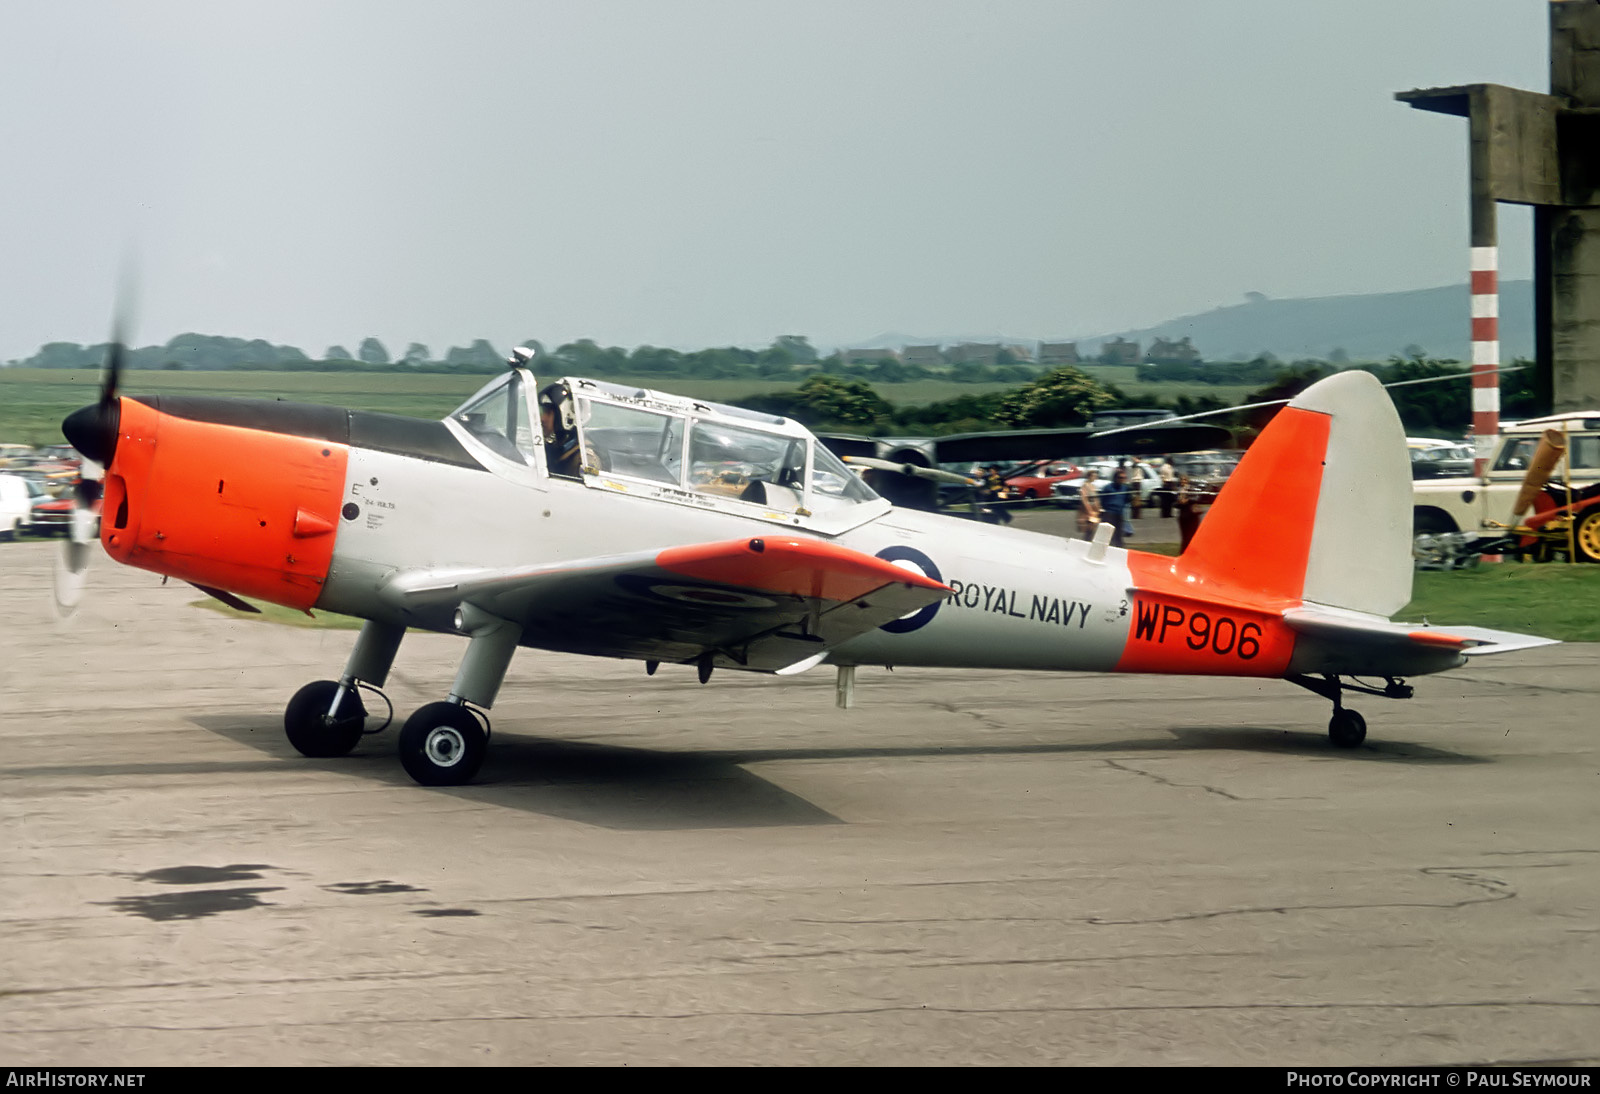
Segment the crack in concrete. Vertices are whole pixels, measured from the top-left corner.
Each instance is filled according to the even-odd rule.
[[[1268,914],[1285,915],[1293,912],[1363,910],[1410,908],[1447,910],[1516,898],[1517,892],[1500,879],[1474,873],[1470,867],[1424,867],[1419,871],[1424,875],[1446,877],[1487,893],[1486,897],[1470,897],[1454,902],[1417,902],[1407,901],[1367,903],[1290,905],[1236,908],[1145,919],[1107,919],[1091,917],[1082,921],[1094,925],[1143,925],[1201,920],[1235,916]]]

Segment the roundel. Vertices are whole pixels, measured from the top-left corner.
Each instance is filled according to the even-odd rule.
[[[655,584],[649,590],[656,595],[679,602],[737,609],[763,609],[775,607],[777,603],[770,599],[731,589],[672,584]]]
[[[939,568],[928,555],[914,548],[899,545],[886,548],[876,553],[876,557],[939,582],[944,581]],[[912,613],[881,626],[882,631],[897,634],[910,632],[922,628],[934,618],[942,601],[937,601]]]

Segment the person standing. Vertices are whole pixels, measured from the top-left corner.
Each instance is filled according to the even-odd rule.
[[[997,466],[989,464],[983,468],[982,483],[982,501],[989,503],[984,510],[988,522],[1010,524],[1013,519],[1008,509],[999,503],[1007,499],[1009,492]]]
[[[1132,533],[1128,523],[1131,504],[1131,492],[1128,482],[1128,470],[1124,467],[1119,467],[1113,472],[1112,481],[1099,491],[1099,501],[1104,520],[1112,525],[1114,530],[1111,545],[1119,548],[1124,546],[1126,536]]]
[[[1096,483],[1097,473],[1094,469],[1089,469],[1085,474],[1079,490],[1078,529],[1084,539],[1092,539],[1095,531],[1100,521],[1102,512]]]
[[[1176,497],[1177,520],[1180,536],[1180,554],[1187,549],[1201,522],[1201,507],[1208,503],[1211,495],[1204,489],[1203,485],[1195,482],[1186,474],[1180,476]]]
[[[1158,490],[1162,519],[1168,519],[1172,517],[1176,499],[1177,475],[1170,458],[1162,460],[1157,470],[1161,481]]]

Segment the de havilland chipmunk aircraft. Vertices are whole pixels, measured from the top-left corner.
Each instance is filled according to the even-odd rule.
[[[1332,375],[1295,397],[1248,450],[1184,554],[1174,558],[1111,547],[1109,524],[1088,540],[1069,540],[890,505],[794,420],[588,379],[536,382],[533,352],[519,349],[506,370],[441,422],[313,405],[203,397],[117,395],[121,350],[114,348],[99,400],[64,421],[66,438],[104,469],[102,485],[86,481],[57,586],[58,601],[75,603],[93,536],[116,561],[188,581],[239,609],[254,610],[241,596],[366,619],[339,678],[308,683],[286,705],[287,738],[308,757],[348,754],[368,727],[360,689],[381,690],[409,626],[468,639],[450,694],[413,712],[398,735],[403,768],[425,786],[471,781],[487,750],[486,717],[518,646],[695,667],[703,683],[715,668],[786,674],[826,662],[838,667],[842,702],[858,665],[1223,675],[1285,679],[1332,700],[1331,743],[1354,748],[1366,737],[1363,717],[1340,702],[1345,691],[1409,698],[1403,678],[1459,667],[1471,656],[1543,644],[1545,639],[1488,630],[1390,622],[1411,595],[1411,478],[1401,422],[1377,380],[1359,370]]]

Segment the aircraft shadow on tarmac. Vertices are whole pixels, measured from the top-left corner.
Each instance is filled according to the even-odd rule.
[[[1200,750],[1257,752],[1352,762],[1479,763],[1479,758],[1416,744],[1376,741],[1350,752],[1331,749],[1324,735],[1270,727],[1174,727],[1158,738],[1104,740],[1051,744],[998,742],[957,746],[808,748],[670,751],[536,737],[497,731],[478,779],[471,785],[433,791],[611,829],[648,830],[790,826],[845,823],[833,815],[749,769],[766,762],[1041,754],[1056,755]],[[313,764],[330,771],[416,789],[393,754],[393,729],[359,746],[353,755],[329,761],[299,757],[283,737],[278,719],[253,713],[204,715],[190,719],[201,728],[279,758],[233,765],[247,771],[280,763]]]

